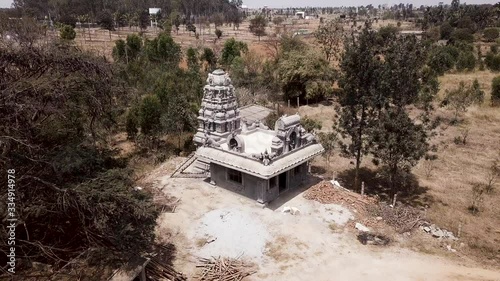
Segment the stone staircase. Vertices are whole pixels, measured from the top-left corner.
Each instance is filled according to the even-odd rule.
[[[199,158],[193,153],[189,155],[187,160],[175,170],[171,177],[174,178],[206,178],[209,174],[209,162],[204,159]]]

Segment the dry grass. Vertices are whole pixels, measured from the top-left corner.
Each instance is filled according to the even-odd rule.
[[[497,75],[489,71],[482,71],[473,73],[457,74],[448,74],[440,78],[440,96],[448,89],[455,87],[462,81],[471,82],[477,78],[486,95],[486,101],[484,105],[470,107],[462,117],[463,121],[459,126],[450,126],[447,122],[452,119],[452,112],[443,108],[437,108],[435,114],[442,117],[445,121],[437,130],[437,135],[432,139],[432,143],[438,146],[437,157],[431,175],[427,177],[424,159],[412,170],[417,177],[420,186],[428,188],[426,195],[432,199],[426,203],[430,206],[426,216],[434,223],[457,234],[461,225],[461,237],[460,242],[465,242],[465,247],[460,248],[459,252],[487,264],[498,265],[500,258],[500,188],[491,194],[486,194],[482,209],[478,215],[472,215],[467,208],[471,205],[472,195],[472,183],[485,181],[488,166],[494,158],[499,156],[500,150],[500,109],[491,107],[486,105],[489,100],[491,88],[491,80]],[[313,164],[321,174],[330,177],[335,177],[339,174],[354,167],[351,159],[345,159],[336,154],[328,166],[324,159],[317,157]],[[323,122],[323,131],[331,131],[330,122],[335,114],[333,106],[316,105],[300,107],[300,114]],[[460,136],[463,126],[470,129],[467,145],[457,145],[453,141],[456,136]],[[375,169],[369,157],[365,157],[362,166],[372,170]],[[424,252],[434,253],[433,247],[441,247],[438,245],[417,247]]]
[[[482,90],[485,91],[485,103],[489,104],[491,96],[491,84],[493,78],[500,74],[487,70],[485,71],[480,71],[461,73],[452,73],[444,75],[439,78],[440,86],[440,90],[438,94],[438,98],[442,98],[446,90],[450,90],[456,88],[459,84],[462,81],[470,85],[476,78],[480,85]]]

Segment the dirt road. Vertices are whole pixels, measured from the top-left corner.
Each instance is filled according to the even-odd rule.
[[[255,262],[259,267],[258,273],[250,277],[249,280],[319,280],[399,280],[500,280],[500,272],[490,269],[484,269],[456,258],[451,259],[423,254],[400,248],[395,245],[387,247],[365,246],[358,242],[353,231],[345,223],[353,214],[341,206],[323,206],[318,203],[304,199],[301,193],[289,194],[263,209],[257,206],[254,201],[213,186],[199,179],[173,179],[160,169],[153,180],[156,187],[182,200],[175,213],[162,215],[159,219],[157,234],[160,240],[173,241],[178,251],[175,266],[191,278],[195,273],[196,258],[217,255],[232,257],[241,256],[248,261]],[[300,216],[282,213],[283,206],[293,206],[301,211]],[[182,159],[178,158],[172,161],[179,163]],[[173,165],[167,162],[164,167]]]

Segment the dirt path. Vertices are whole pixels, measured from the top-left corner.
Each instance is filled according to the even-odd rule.
[[[191,277],[195,274],[196,257],[216,254],[233,257],[238,256],[258,264],[260,271],[248,280],[251,280],[384,280],[500,280],[500,272],[462,264],[460,259],[449,259],[418,253],[395,246],[381,248],[361,245],[347,226],[343,226],[346,217],[351,215],[348,210],[340,206],[323,206],[318,203],[304,199],[301,193],[288,195],[274,203],[268,208],[261,209],[251,200],[213,186],[198,179],[174,179],[167,176],[160,176],[154,180],[156,187],[181,199],[181,203],[174,214],[164,214],[160,217],[157,232],[159,238],[174,242],[178,250],[176,264],[177,268]],[[281,213],[284,206],[293,206],[301,210],[301,214],[296,216]]]

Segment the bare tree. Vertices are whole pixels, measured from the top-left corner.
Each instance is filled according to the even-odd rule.
[[[319,26],[317,30],[314,34],[315,38],[321,46],[321,48],[327,60],[329,61],[332,59],[339,59],[341,52],[343,48],[344,30],[343,25],[336,21],[329,21],[324,24]]]

